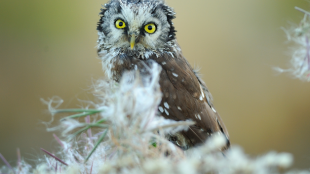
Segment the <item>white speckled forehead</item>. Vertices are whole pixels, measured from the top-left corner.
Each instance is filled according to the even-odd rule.
[[[152,14],[153,6],[149,5],[145,5],[127,4],[121,4],[122,12],[123,15],[126,21],[130,21],[129,26],[130,24],[130,28],[134,28],[137,29],[147,22],[152,16]]]

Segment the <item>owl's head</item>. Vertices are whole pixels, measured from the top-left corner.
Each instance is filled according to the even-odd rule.
[[[175,30],[172,21],[175,17],[173,9],[164,4],[164,2],[160,0],[112,0],[105,4],[105,9],[101,9],[101,17],[97,27],[99,36],[98,41],[98,51],[117,49],[123,52],[139,52],[158,51],[167,49],[171,43],[175,38]]]

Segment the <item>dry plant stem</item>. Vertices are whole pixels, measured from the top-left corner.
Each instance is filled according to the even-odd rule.
[[[150,130],[145,131],[147,130],[145,130],[140,133],[151,132],[161,129],[164,129],[172,127],[183,126],[190,126],[195,124],[195,122],[179,122],[177,123],[171,124],[158,127],[154,128]]]
[[[97,112],[95,113],[103,112],[103,110],[93,109],[78,109],[72,108],[74,109],[57,109],[57,110],[55,109],[51,111],[52,114],[61,113],[66,113],[81,112]]]
[[[7,167],[13,171],[14,174],[16,172],[14,170],[8,162],[0,152],[0,157]]]
[[[83,132],[86,131],[92,127],[107,128],[110,126],[105,124],[100,124],[106,121],[104,120],[106,119],[102,119],[93,124],[85,124],[86,127],[83,128],[74,133],[73,135],[69,136],[71,139],[77,136]]]
[[[310,15],[310,13],[309,12],[298,7],[295,7],[295,9],[304,13],[308,15],[309,17]]]
[[[58,165],[57,166],[58,163],[56,161],[55,172],[56,173],[57,173],[57,169]]]
[[[69,165],[57,157],[53,155],[53,154],[42,148],[40,149],[47,154],[52,157],[56,160],[67,166]]]
[[[90,174],[92,173],[93,165],[93,161],[90,169]]]
[[[60,121],[62,121],[68,119],[72,119],[86,116],[91,115],[98,113],[99,112],[87,112],[85,113],[77,114],[66,117],[61,119]]]
[[[93,137],[92,134],[92,133],[91,129],[88,129],[87,132],[88,136],[90,139],[91,143],[93,143],[91,138]],[[91,118],[90,120],[90,115],[88,115],[85,119],[86,123],[88,124],[92,123],[90,122]]]
[[[57,142],[64,148],[64,145],[58,137],[54,134],[53,135],[54,137]]]
[[[101,135],[99,139],[92,150],[87,157],[86,156],[85,163],[86,163],[90,157],[92,155],[99,145],[103,140],[105,137],[108,131],[108,130],[109,129],[105,130],[105,132]]]

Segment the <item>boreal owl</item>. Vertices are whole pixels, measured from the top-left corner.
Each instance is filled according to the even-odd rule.
[[[211,102],[212,98],[204,82],[193,69],[183,55],[179,46],[176,40],[176,31],[172,21],[175,17],[175,13],[173,9],[160,0],[110,0],[100,12],[100,20],[97,27],[99,37],[98,40],[98,54],[101,59],[108,78],[112,79],[118,82],[125,71],[132,70],[138,70],[142,74],[147,73],[146,68],[153,62],[158,63],[162,68],[159,82],[163,96],[160,104],[158,108],[159,114],[168,119],[172,119],[178,121],[192,119],[196,124],[192,126],[186,131],[179,132],[175,134],[167,136],[169,140],[184,150],[198,145],[205,142],[208,137],[215,133],[223,133],[227,139],[226,149],[230,144],[228,132],[222,120]]]

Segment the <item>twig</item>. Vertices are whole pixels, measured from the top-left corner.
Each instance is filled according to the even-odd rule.
[[[54,133],[53,135],[54,137],[59,144],[64,148],[64,145],[60,140]]]
[[[90,157],[97,148],[101,142],[102,142],[106,135],[108,131],[108,129],[106,129],[106,130],[101,136],[97,142],[92,150],[85,160],[84,164],[85,163],[86,163]]]
[[[170,124],[157,127],[153,128],[154,129],[145,130],[140,133],[143,133],[149,131],[155,131],[161,129],[165,129],[170,127],[185,126],[190,126],[196,123],[192,121],[190,122],[186,121],[188,122],[181,122]]]
[[[57,110],[53,110],[52,113],[63,113],[78,112],[98,112],[96,113],[101,112],[104,110],[90,109],[59,109]]]
[[[68,164],[63,161],[49,152],[46,150],[42,148],[40,149],[47,154],[55,159],[65,165],[68,166]]]
[[[0,157],[2,160],[7,166],[8,167],[13,171],[14,174],[16,172],[14,170],[8,162],[0,152]]]
[[[87,132],[90,142],[93,143],[92,139],[93,135],[92,137],[92,133],[91,129],[88,129]],[[90,124],[91,123],[90,120],[90,116],[88,115],[85,119],[86,123]]]
[[[310,16],[310,12],[309,12],[298,7],[295,7],[295,9],[306,14],[306,15]]]

